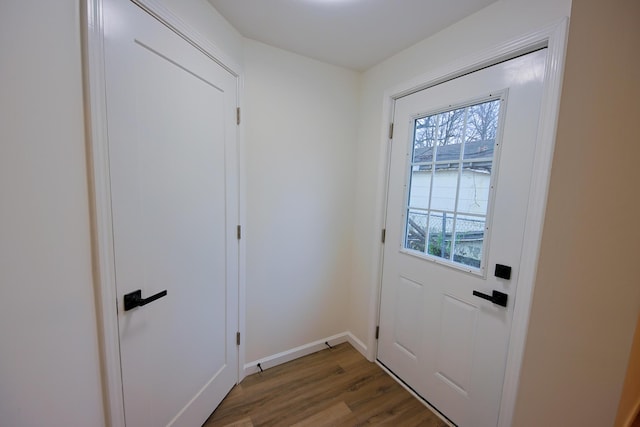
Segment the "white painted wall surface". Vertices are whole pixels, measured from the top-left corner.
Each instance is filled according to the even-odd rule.
[[[569,15],[572,0],[502,0],[372,68],[361,75],[241,38],[204,0],[159,0],[246,69],[245,119],[247,198],[247,362],[348,330],[371,347],[370,322],[374,315],[370,303],[375,296],[381,207],[380,138],[386,123],[382,118],[383,93],[387,89],[481,49],[512,39]],[[71,0],[36,4],[14,0],[0,2],[0,313],[0,426],[99,426],[104,425],[93,297],[81,82],[79,1]],[[628,269],[617,269],[615,290],[602,305],[600,284],[611,281],[605,267],[594,275],[582,270],[584,260],[573,257],[575,248],[585,247],[576,236],[586,236],[596,212],[579,223],[569,237],[578,243],[560,248],[558,261],[547,260],[546,275],[553,285],[537,289],[515,425],[539,425],[534,416],[545,411],[552,425],[554,414],[565,414],[565,421],[612,421],[638,308],[636,279]],[[557,212],[545,225],[564,232],[564,194],[576,193],[571,173],[563,179],[552,178],[550,212]],[[604,160],[612,173],[604,184],[629,182],[619,170],[619,157],[600,158],[599,144],[591,144],[589,162],[600,167]],[[568,144],[556,161],[571,166],[576,140],[566,129]],[[597,202],[578,191],[574,211]],[[603,346],[590,332],[601,319],[600,336],[609,338]],[[565,347],[570,340],[579,352],[579,363]],[[543,246],[556,251],[555,240],[547,235]],[[631,100],[621,84],[616,87],[622,99]],[[586,286],[574,280],[582,275],[591,277]],[[615,15],[601,22],[608,25],[621,19]],[[598,265],[598,258],[589,254],[589,265]],[[610,257],[608,266],[621,263]],[[617,58],[635,58],[623,52]],[[574,75],[581,76],[579,62]]]
[[[556,22],[570,13],[571,0],[543,0],[534,2],[525,0],[501,0],[388,59],[365,72],[363,76],[357,151],[359,159],[356,180],[356,204],[355,213],[353,269],[350,289],[349,330],[370,348],[373,340],[371,325],[376,313],[372,310],[372,302],[377,296],[377,273],[376,266],[379,259],[381,218],[383,201],[379,190],[384,184],[384,175],[380,159],[381,137],[388,127],[388,120],[382,120],[384,92],[430,71],[436,70],[463,57],[519,37],[549,24]]]
[[[637,196],[640,176],[637,160],[640,155],[636,123],[640,115],[640,82],[637,71],[640,67],[640,1],[622,0],[611,3],[594,0],[575,0],[572,6],[564,80],[545,222],[525,353],[521,373],[521,383],[513,423],[515,427],[561,426],[597,427],[614,425],[633,342],[634,333],[640,312],[640,282],[637,269],[639,252],[640,229],[637,225],[640,200]]]
[[[0,2],[0,190],[0,425],[13,427],[50,426],[101,426],[105,424],[102,397],[91,257],[91,244],[83,110],[80,32],[80,1],[32,2],[11,0]],[[242,61],[242,37],[204,0],[160,0],[167,7],[239,65]]]
[[[246,303],[247,319],[246,360],[249,362],[346,331],[351,263],[351,249],[356,153],[356,125],[358,118],[359,75],[355,72],[332,66],[250,40],[245,41],[245,147],[247,194],[247,211],[246,236],[247,242]]]
[[[205,0],[154,0],[159,4],[165,7],[187,24],[196,33],[210,43],[216,46],[223,54],[227,58],[241,66],[243,61],[242,49],[243,39],[236,29]]]
[[[92,275],[88,195],[83,122],[79,1],[65,0],[53,2],[28,2],[13,0],[0,3],[0,162],[0,425],[15,427],[44,426],[101,426],[104,422]]]

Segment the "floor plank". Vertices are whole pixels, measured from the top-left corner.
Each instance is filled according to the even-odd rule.
[[[269,369],[247,377],[233,389],[206,422],[204,427],[331,426],[360,426],[377,424],[413,426],[443,427],[448,426],[375,364],[368,361],[347,342],[339,345]]]
[[[293,427],[305,427],[326,426],[330,426],[345,422],[349,418],[353,419],[355,418],[347,405],[343,401],[336,404],[307,418],[300,422],[294,424]]]

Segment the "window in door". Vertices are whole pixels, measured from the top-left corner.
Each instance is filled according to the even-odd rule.
[[[488,230],[487,217],[489,210],[494,154],[498,146],[497,137],[502,98],[493,97],[482,102],[432,114],[414,119],[412,150],[410,160],[404,241],[404,248],[411,252],[439,262],[443,262],[477,272],[482,270]]]

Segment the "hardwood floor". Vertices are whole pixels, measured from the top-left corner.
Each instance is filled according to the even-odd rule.
[[[204,427],[299,426],[360,426],[374,424],[382,424],[411,427],[416,426],[443,427],[448,425],[398,384],[377,365],[368,361],[347,342],[247,377],[239,385],[235,386],[221,404],[205,423]]]

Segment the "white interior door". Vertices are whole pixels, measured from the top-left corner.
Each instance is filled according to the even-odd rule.
[[[386,235],[381,298],[378,360],[457,425],[473,427],[497,426],[525,224],[544,74],[546,53],[543,49],[444,83],[396,100],[394,117],[395,133],[392,143],[388,189]]]
[[[236,144],[236,78],[160,22],[128,0],[109,0],[104,2],[105,49],[110,176],[121,363],[126,426],[200,426],[238,380],[236,335],[238,320],[238,242],[235,234],[238,215],[238,168]],[[124,303],[125,295],[141,290],[138,297],[147,303],[127,310]]]

